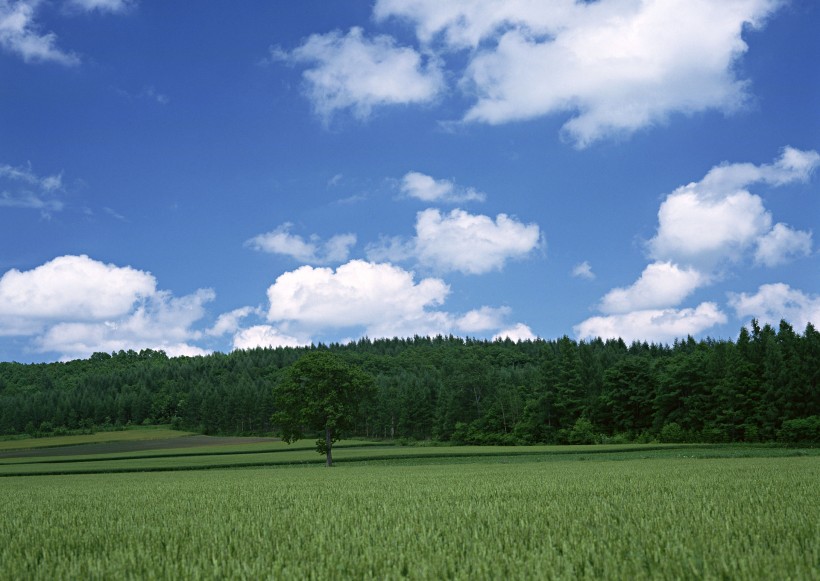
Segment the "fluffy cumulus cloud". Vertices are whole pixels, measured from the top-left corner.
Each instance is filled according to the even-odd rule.
[[[748,251],[758,246],[758,261],[765,264],[776,264],[789,255],[805,253],[806,234],[796,232],[781,224],[772,229],[772,216],[765,208],[761,197],[744,189],[758,182],[778,186],[798,181],[806,181],[820,164],[820,155],[814,151],[801,151],[787,146],[780,157],[773,163],[758,166],[746,163],[726,164],[713,168],[701,181],[683,186],[668,195],[659,209],[657,234],[648,243],[649,254],[657,260],[670,260],[712,268],[722,261],[738,261]]]
[[[605,313],[622,313],[639,310],[644,310],[668,307],[677,305],[697,288],[705,283],[705,278],[703,274],[691,268],[684,269],[670,262],[657,262],[647,266],[638,280],[629,287],[613,289],[606,294],[599,305],[600,310]]]
[[[40,211],[42,215],[47,217],[64,209],[64,203],[59,196],[63,191],[62,175],[39,176],[35,174],[30,166],[22,167],[16,167],[5,164],[0,164],[0,207],[32,209]]]
[[[428,308],[442,304],[449,293],[449,287],[440,279],[428,278],[415,283],[413,273],[392,265],[354,260],[340,266],[336,270],[307,266],[282,274],[268,290],[269,305],[268,318],[271,322],[278,321],[290,322],[310,327],[338,328],[363,326],[370,330],[379,329],[386,324],[402,327],[403,322],[423,320],[431,317]]]
[[[504,325],[504,321],[511,311],[508,307],[495,308],[486,306],[481,308],[470,311],[457,319],[455,325],[458,330],[465,333],[479,333],[498,329]]]
[[[813,245],[811,232],[795,230],[782,223],[778,223],[764,236],[758,239],[754,257],[756,262],[765,266],[772,267],[789,261],[793,258],[810,255]]]
[[[820,295],[810,295],[783,283],[761,285],[755,294],[742,293],[730,295],[729,303],[740,318],[756,318],[762,323],[767,323],[777,326],[781,319],[787,320],[798,330],[804,329],[807,324],[811,323],[816,327],[820,326]]]
[[[247,241],[246,245],[257,250],[289,256],[300,262],[308,264],[323,264],[343,262],[348,258],[351,246],[355,245],[357,237],[353,234],[343,234],[334,236],[323,243],[316,234],[306,240],[300,236],[289,233],[293,224],[285,223],[274,230],[265,234],[261,234]]]
[[[138,300],[153,295],[156,291],[156,281],[151,274],[128,267],[120,267],[99,262],[83,256],[62,256],[28,271],[9,270],[0,279],[0,317],[13,317],[34,320],[64,319],[79,320],[95,320],[118,317],[127,313]]]
[[[346,35],[338,31],[310,36],[302,45],[287,54],[279,49],[274,50],[274,57],[293,63],[307,63],[310,67],[303,74],[307,95],[319,115],[327,120],[337,111],[350,110],[358,118],[367,118],[374,107],[429,102],[435,99],[444,88],[443,76],[436,60],[423,55],[411,48],[398,46],[392,37],[382,35],[368,39],[361,28],[353,27]]]
[[[264,326],[238,334],[235,339],[235,346],[249,346],[261,338],[284,344],[303,344],[318,334],[345,329],[360,331],[371,338],[458,333],[483,333],[494,332],[503,327],[510,308],[483,306],[460,315],[440,309],[450,292],[449,286],[437,278],[424,278],[417,281],[413,273],[391,264],[353,260],[335,269],[306,266],[280,276],[268,290],[270,305],[267,315],[268,322],[276,326]]]
[[[501,269],[509,259],[523,258],[539,246],[542,237],[537,224],[525,224],[505,214],[499,214],[495,219],[484,215],[474,215],[459,209],[443,214],[438,209],[427,209],[417,214],[416,235],[412,240],[405,241],[399,238],[382,240],[379,244],[368,246],[367,253],[372,260],[385,259],[397,261],[415,258],[421,264],[441,272],[457,271],[467,274],[481,274]]]
[[[378,22],[394,17],[414,24],[421,45],[447,53],[467,48],[468,62],[459,86],[477,99],[465,115],[465,120],[496,124],[559,113],[573,115],[564,127],[565,134],[580,147],[613,134],[624,134],[665,120],[673,112],[691,113],[712,109],[732,112],[746,102],[746,83],[736,77],[736,62],[749,49],[741,36],[746,27],[760,27],[782,2],[778,0],[734,0],[726,2],[707,0],[602,0],[595,2],[518,0],[508,1],[491,0],[438,2],[431,0],[378,0],[373,12]]]
[[[647,244],[647,252],[654,261],[647,266],[637,281],[628,287],[611,289],[600,302],[597,308],[605,315],[590,318],[574,328],[580,336],[620,336],[626,339],[641,337],[663,340],[690,333],[695,334],[724,321],[726,316],[712,303],[704,303],[694,309],[676,309],[692,292],[722,277],[727,268],[736,266],[744,260],[771,267],[812,252],[811,232],[796,230],[783,223],[772,224],[772,218],[761,197],[746,190],[754,184],[781,186],[794,182],[807,181],[820,163],[820,154],[786,147],[773,163],[757,165],[748,163],[725,164],[712,168],[702,180],[680,187],[666,197],[659,208],[657,233]],[[770,304],[786,313],[795,321],[807,321],[810,301],[776,286],[764,288],[755,296],[735,295],[732,301],[738,314],[771,313],[763,305]],[[789,310],[789,304],[800,304],[799,308]],[[785,297],[794,297],[791,303]]]
[[[452,180],[441,179],[437,180],[430,176],[419,172],[411,171],[404,176],[401,183],[401,191],[406,196],[427,202],[452,203],[460,203],[473,201],[482,202],[486,199],[486,195],[471,188],[458,187]]]
[[[578,338],[622,338],[625,342],[640,341],[668,343],[677,338],[700,334],[717,325],[726,323],[727,317],[714,302],[705,302],[695,308],[639,310],[615,315],[591,317],[573,328]]]
[[[516,342],[533,341],[537,339],[537,337],[528,326],[522,323],[518,323],[513,326],[502,330],[493,336],[493,340],[510,340]]]
[[[30,337],[33,350],[44,352],[55,352],[66,358],[87,356],[96,351],[149,348],[165,350],[169,355],[197,354],[205,352],[190,343],[203,335],[191,327],[205,316],[204,306],[214,298],[213,290],[202,289],[190,295],[175,297],[166,291],[157,290],[156,279],[149,273],[132,268],[103,263],[83,256],[61,256],[28,271],[8,270],[0,279],[0,335]]]
[[[274,327],[269,325],[256,325],[249,328],[241,330],[234,335],[233,342],[233,349],[251,349],[259,347],[266,348],[289,347],[295,347],[307,345],[309,343],[288,335],[284,334]]]

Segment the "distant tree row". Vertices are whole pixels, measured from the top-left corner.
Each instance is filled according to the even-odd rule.
[[[808,443],[820,441],[820,333],[810,324],[801,335],[784,321],[777,328],[752,322],[751,329],[742,328],[737,341],[688,339],[665,345],[609,340],[575,341],[569,338],[520,342],[472,340],[452,337],[370,340],[306,348],[253,349],[198,357],[169,358],[161,351],[96,353],[88,359],[46,364],[0,363],[0,434],[39,434],[139,424],[170,423],[179,428],[210,434],[257,434],[273,432],[274,388],[285,376],[285,370],[307,352],[326,348],[375,377],[375,396],[362,402],[345,435],[376,438],[453,441],[482,444],[623,442],[660,440],[665,441],[746,442],[776,441]]]

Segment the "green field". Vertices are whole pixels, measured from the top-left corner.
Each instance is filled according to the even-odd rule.
[[[2,459],[0,535],[0,579],[156,578],[335,579],[505,579],[820,579],[820,458],[817,450],[737,446],[521,447],[517,448],[393,447],[349,441],[334,454],[341,462],[331,470],[321,467],[324,458],[308,449],[289,450],[276,441],[138,452]],[[54,466],[126,473],[12,476],[13,471]],[[262,468],[237,468],[250,462],[268,463]]]

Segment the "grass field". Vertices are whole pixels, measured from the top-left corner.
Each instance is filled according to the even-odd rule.
[[[342,461],[332,470],[321,467],[322,457],[310,450],[286,450],[281,443],[259,442],[150,452],[160,457],[106,459],[96,454],[2,460],[2,470],[49,466],[123,468],[131,472],[0,477],[0,498],[4,498],[0,526],[0,579],[152,578],[179,579],[245,578],[250,579],[504,579],[820,579],[820,458],[817,451],[741,446],[544,447],[506,448],[361,446],[362,442],[348,442],[334,454]],[[235,468],[243,459],[276,463],[263,468]],[[190,467],[223,469],[177,471],[188,462]],[[137,472],[145,468],[169,471]]]

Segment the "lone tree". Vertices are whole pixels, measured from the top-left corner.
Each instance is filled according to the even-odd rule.
[[[332,466],[332,446],[339,438],[340,433],[352,427],[361,401],[373,395],[375,384],[373,377],[359,368],[347,363],[337,356],[327,351],[313,351],[303,356],[286,370],[284,376],[274,390],[276,411],[272,417],[273,424],[278,425],[283,440],[290,443],[303,437],[303,430],[324,432],[324,436],[316,441],[317,452],[326,454],[326,466]]]

